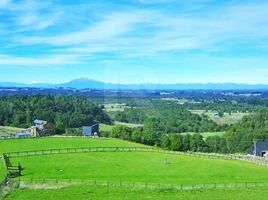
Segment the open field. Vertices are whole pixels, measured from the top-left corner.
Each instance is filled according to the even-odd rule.
[[[80,185],[82,186],[75,186],[58,189],[44,189],[29,188],[17,189],[10,195],[5,199],[10,200],[21,200],[36,199],[55,200],[53,199],[62,200],[76,199],[85,200],[104,200],[102,199],[111,200],[138,200],[142,199],[149,200],[161,200],[165,199],[172,200],[235,200],[253,200],[251,199],[267,200],[268,190],[264,189],[239,189],[217,190],[209,190],[187,191],[165,190],[158,189],[152,190],[135,189],[125,188],[90,187]]]
[[[122,125],[130,127],[130,128],[141,127],[143,126],[143,124],[139,124],[127,123],[123,122],[115,121],[115,125]]]
[[[2,135],[6,135],[15,134],[19,132],[21,132],[22,128],[11,127],[7,126],[0,126],[0,137]]]
[[[211,111],[199,110],[191,110],[189,111],[193,113],[201,116],[203,114],[207,115],[209,118],[215,122],[220,125],[229,124],[234,124],[238,122],[245,116],[249,115],[249,113],[231,113],[231,115],[230,115],[226,113],[223,117],[219,117],[218,115],[215,115],[215,112]]]
[[[66,138],[62,137],[58,138],[52,137],[45,137],[47,138],[42,138],[18,139],[14,139],[0,140],[0,152],[1,154],[5,152],[24,151],[30,151],[39,150],[52,149],[67,148],[90,147],[101,147],[105,146],[118,147],[125,147],[134,146],[132,147],[144,146],[144,145],[126,141],[115,139],[109,138],[99,138],[101,139],[87,138],[80,137],[74,138]]]
[[[268,178],[268,168],[263,167],[248,163],[237,161],[192,157],[181,155],[172,155],[159,153],[143,152],[92,152],[90,153],[76,153],[40,156],[35,156],[12,158],[11,161],[14,164],[20,162],[24,168],[21,179],[26,178],[46,178],[51,179],[55,178],[62,179],[74,179],[99,180],[104,181],[108,180],[112,181],[135,182],[186,184],[220,183],[243,182],[265,182]],[[167,158],[168,164],[163,163]]]
[[[221,136],[226,132],[201,132],[203,133],[199,133],[204,137],[202,138],[206,138],[210,136],[216,136],[214,135]],[[192,135],[196,133],[193,132],[186,132],[182,133],[179,133],[183,135],[189,134]]]
[[[145,146],[140,144],[125,141],[121,140],[109,139],[100,139],[78,138],[39,138],[35,139],[31,138],[33,139],[16,139],[0,140],[0,153],[2,157],[2,153],[6,152],[23,151],[30,151],[44,149],[68,148],[87,147],[91,147],[114,146],[118,147],[139,146]],[[6,169],[5,169],[3,160],[1,158],[0,167],[0,180],[2,180],[6,174]]]
[[[114,126],[117,125],[121,125],[126,126],[132,128],[138,127],[142,127],[143,125],[144,124],[139,124],[127,123],[116,121],[115,121],[114,125],[102,124],[100,124],[100,131],[111,131]]]
[[[120,112],[124,111],[125,108],[131,108],[128,106],[125,105],[127,104],[112,103],[107,103],[109,104],[104,104],[104,110],[107,112],[113,112],[122,111]]]
[[[109,132],[111,131],[114,125],[105,124],[101,123],[99,129],[100,127],[100,131],[104,131]]]
[[[267,182],[268,178],[268,168],[252,164],[239,161],[192,157],[185,155],[176,155],[153,152],[93,152],[89,153],[77,153],[45,155],[11,158],[13,164],[20,162],[24,169],[20,179],[59,179],[88,180],[124,182],[146,183],[184,185],[199,184],[261,182]],[[228,191],[221,189],[214,190],[210,189],[190,191],[180,191],[169,189],[141,189],[135,188],[91,186],[80,184],[82,185],[76,185],[60,187],[56,185],[49,189],[44,186],[40,187],[35,185],[21,189],[17,189],[6,198],[9,199],[45,199],[138,199],[217,199],[222,200],[228,198],[236,200],[241,199],[249,199],[254,196],[258,199],[263,199],[265,193],[268,194],[265,188],[250,189],[246,188],[242,189],[228,189]],[[0,141],[0,148],[2,152],[66,148],[81,147],[103,147],[107,146],[122,147],[131,147],[145,146],[134,143],[113,139],[66,138],[41,138],[39,139],[13,139]]]

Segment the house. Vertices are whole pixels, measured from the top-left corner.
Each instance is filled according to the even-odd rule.
[[[88,126],[83,126],[82,128],[82,132],[84,136],[91,136],[89,137],[98,136],[99,134],[99,122],[93,121],[93,122],[87,125]]]
[[[32,126],[26,130],[26,132],[30,132],[32,135],[32,137],[44,136],[46,135],[45,128],[45,127],[47,123],[47,121],[37,119],[33,121],[34,125],[35,126]]]
[[[249,153],[247,154],[254,155],[261,157],[268,157],[268,139],[267,139],[263,141],[259,141],[255,143],[249,148],[248,152]]]

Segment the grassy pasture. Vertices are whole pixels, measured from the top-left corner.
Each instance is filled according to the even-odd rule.
[[[80,185],[82,186],[75,186],[58,189],[50,189],[42,188],[44,189],[29,188],[17,189],[10,195],[5,200],[23,200],[36,199],[55,200],[53,199],[62,200],[76,199],[85,200],[104,200],[102,199],[111,200],[138,200],[142,199],[147,200],[161,200],[165,199],[172,200],[225,200],[250,200],[255,199],[262,200],[266,200],[268,195],[268,190],[262,189],[240,189],[218,190],[211,190],[187,191],[165,190],[144,190],[140,189],[118,188],[96,187],[90,187]]]
[[[173,155],[159,153],[139,152],[94,152],[90,153],[62,154],[55,155],[35,156],[14,158],[10,161],[15,164],[20,162],[25,169],[21,178],[44,178],[52,179],[56,178],[61,179],[82,179],[107,181],[105,180],[129,182],[140,182],[184,184],[220,183],[243,182],[265,182],[268,178],[268,168],[263,167],[248,163],[237,161],[223,160]],[[166,158],[170,164],[163,163]]]
[[[144,146],[144,145],[126,141],[117,139],[109,139],[105,138],[103,139],[85,138],[81,137],[73,138],[58,137],[60,138],[51,137],[47,137],[45,138],[40,138],[20,139],[16,139],[0,140],[0,154],[6,152],[29,151],[39,150],[52,149],[67,148],[90,147],[101,147],[105,146],[112,147],[127,147],[131,146],[133,147]]]
[[[120,112],[124,111],[125,108],[131,108],[128,106],[125,105],[127,104],[113,103],[106,103],[108,104],[104,104],[104,110],[107,112],[115,112],[120,111]]]
[[[127,123],[123,122],[115,121],[115,125],[122,125],[130,127],[130,128],[141,127],[143,126],[143,124],[139,124]]]
[[[24,169],[20,178],[28,178],[40,179],[44,178],[73,179],[85,179],[122,182],[150,183],[171,184],[182,184],[187,185],[203,183],[223,183],[246,182],[267,182],[268,178],[268,168],[240,161],[223,160],[193,157],[182,155],[174,155],[158,153],[140,152],[92,152],[90,153],[60,154],[40,156],[35,156],[12,158],[10,162],[15,163],[20,162]],[[49,189],[45,187],[42,188],[30,187],[22,189],[17,189],[6,198],[9,199],[51,199],[146,199],[207,199],[214,199],[218,200],[229,199],[264,199],[267,189],[245,189],[213,190],[183,191],[163,190],[148,190],[125,188],[113,188],[90,186],[85,185],[77,186],[69,186],[69,187]],[[26,139],[0,140],[0,146],[1,152],[36,150],[58,148],[87,147],[116,146],[144,146],[139,144],[113,139],[64,138],[42,138],[40,139]],[[168,159],[168,164],[165,164],[164,159]]]
[[[104,131],[109,132],[111,131],[114,125],[102,124],[101,122],[99,129],[100,127],[100,131]]]
[[[22,128],[11,127],[7,126],[0,126],[0,137],[2,135],[6,135],[15,134],[22,131]]]
[[[140,124],[127,123],[116,121],[115,121],[114,125],[102,124],[100,124],[100,131],[111,131],[114,126],[117,125],[121,125],[126,126],[132,128],[141,127],[144,125]]]
[[[89,147],[116,146],[120,147],[137,146],[145,146],[140,144],[125,141],[121,140],[109,139],[102,139],[80,138],[54,138],[50,137],[52,138],[47,138],[25,139],[16,139],[0,140],[0,155],[5,152],[28,151],[40,150],[49,149],[68,148]],[[3,160],[1,160],[0,165],[0,180],[1,180],[5,177],[6,171]]]
[[[227,114],[226,113],[223,117],[215,116],[215,112],[211,111],[199,110],[191,110],[189,111],[193,113],[201,116],[203,114],[207,115],[209,118],[215,122],[220,125],[228,124],[228,125],[237,123],[238,122],[245,116],[249,115],[249,113],[231,113],[231,115]]]
[[[216,136],[214,135],[221,136],[226,132],[201,132],[203,133],[199,133],[204,137],[202,138],[206,138],[210,136]],[[182,133],[179,133],[183,135],[189,134],[192,135],[196,133],[193,132],[186,132]]]

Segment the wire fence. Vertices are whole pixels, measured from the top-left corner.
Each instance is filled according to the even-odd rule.
[[[250,156],[238,154],[221,154],[211,153],[189,152],[183,152],[166,150],[158,148],[148,147],[82,147],[80,148],[75,148],[53,149],[42,150],[28,151],[14,152],[4,153],[3,156],[5,157],[12,158],[30,156],[35,156],[46,155],[59,154],[78,153],[101,152],[156,152],[168,154],[181,155],[193,156],[195,157],[215,159],[236,160],[244,161],[252,163],[259,165],[268,167],[268,158]]]
[[[268,188],[268,183],[260,182],[227,183],[223,183],[191,184],[187,185],[181,184],[172,184],[158,183],[124,182],[120,181],[102,180],[96,180],[74,179],[45,179],[47,178],[39,179],[35,179],[31,178],[27,179],[23,178],[24,179],[15,179],[20,187],[34,186],[38,185],[43,186],[42,188],[53,186],[65,187],[77,185],[101,186],[104,187],[123,187],[135,189],[161,189],[184,190],[197,190],[220,189],[229,189],[250,188]]]

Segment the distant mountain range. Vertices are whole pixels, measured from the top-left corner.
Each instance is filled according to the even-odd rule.
[[[64,88],[87,89],[100,89],[100,90],[104,89],[125,90],[268,90],[268,85],[262,84],[248,84],[226,83],[205,83],[207,84],[199,83],[193,83],[185,84],[181,83],[175,84],[159,84],[155,83],[141,84],[120,84],[106,83],[94,80],[83,78],[77,79],[66,83],[57,84],[43,83],[36,83],[28,84],[24,83],[6,82],[0,82],[0,87],[16,87],[23,88],[21,87],[44,88],[60,88],[60,87]]]

